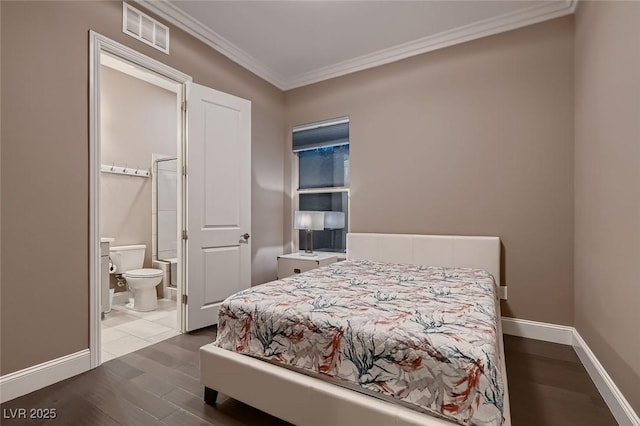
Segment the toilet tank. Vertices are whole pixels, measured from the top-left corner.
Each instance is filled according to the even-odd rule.
[[[109,250],[111,261],[116,266],[116,273],[121,274],[132,270],[144,268],[143,267],[144,258],[146,246],[144,245],[127,245],[123,246],[111,246]]]

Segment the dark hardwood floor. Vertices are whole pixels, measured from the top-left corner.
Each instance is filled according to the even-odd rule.
[[[215,328],[210,328],[178,336],[108,362],[93,370],[3,404],[0,421],[3,425],[36,424],[87,425],[146,425],[155,424],[178,425],[287,425],[287,423],[220,394],[218,406],[214,407],[205,404],[202,399],[203,389],[199,382],[198,359],[197,348],[215,339]],[[513,426],[573,425],[588,426],[615,425],[616,423],[571,347],[509,336],[505,336],[505,341],[512,419]],[[26,409],[28,415],[30,409],[54,409],[57,417],[53,420],[9,419],[20,408]]]
[[[562,345],[510,336],[505,336],[505,350],[512,419],[513,426],[536,426],[540,425],[559,426],[597,426],[618,425],[571,346]]]

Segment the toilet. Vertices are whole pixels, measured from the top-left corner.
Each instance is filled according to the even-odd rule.
[[[133,302],[126,305],[127,307],[136,311],[151,311],[157,309],[157,298],[156,287],[162,280],[163,271],[158,269],[143,268],[144,257],[146,245],[126,245],[124,246],[114,246],[109,248],[111,262],[115,265],[115,273],[121,274],[125,279],[129,289],[133,296]]]

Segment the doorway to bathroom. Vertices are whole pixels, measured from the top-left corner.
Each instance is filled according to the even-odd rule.
[[[181,318],[178,314],[178,290],[180,286],[179,261],[179,213],[182,209],[178,168],[182,141],[182,119],[181,114],[182,84],[103,51],[100,55],[100,130],[99,229],[101,241],[101,257],[107,257],[108,271],[101,278],[101,361],[104,362],[179,334],[182,327]]]
[[[89,339],[91,368],[101,365],[103,340],[130,340],[129,348],[106,350],[105,359],[135,348],[143,343],[128,336],[151,342],[179,332],[185,332],[217,324],[219,307],[227,297],[251,286],[251,101],[194,83],[190,76],[90,30],[89,75],[89,176],[90,180],[89,203]],[[133,77],[171,97],[171,102],[157,101],[142,103],[130,86],[105,91],[107,68],[114,69],[120,79]],[[149,326],[133,335],[132,326],[110,332],[111,336],[103,336],[101,315],[114,317],[117,310],[122,312],[121,318],[110,321],[113,328],[130,320]],[[157,322],[159,316],[167,324],[174,324],[164,313],[172,309],[175,301],[176,331],[158,329],[143,322]],[[103,105],[105,96],[120,99],[120,105],[110,108]],[[157,139],[164,138],[169,145],[174,134],[175,154],[165,145],[157,146]],[[132,211],[140,203],[149,207],[141,214]],[[164,115],[157,115],[159,104],[164,105]],[[147,127],[148,136],[141,135],[140,126]],[[110,125],[114,135],[106,136],[105,131]],[[174,127],[167,127],[172,121],[178,124]],[[110,217],[104,209],[112,209]]]

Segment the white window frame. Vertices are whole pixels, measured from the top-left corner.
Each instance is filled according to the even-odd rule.
[[[347,196],[347,213],[346,222],[350,231],[351,227],[351,220],[350,187],[328,187],[304,189],[299,189],[299,152],[293,152],[292,177],[292,190],[293,198],[291,214],[292,246],[293,252],[298,252],[302,250],[300,246],[299,232],[294,227],[293,219],[295,216],[295,211],[299,210],[299,194],[326,193],[339,193],[346,192]],[[342,117],[336,119],[328,120],[310,124],[310,126],[327,123],[337,124],[346,120],[350,123],[349,117]],[[351,176],[351,149],[349,146],[349,176]],[[335,253],[339,259],[346,259],[346,253]],[[323,254],[323,250],[313,250]],[[293,126],[300,128],[301,126]]]

